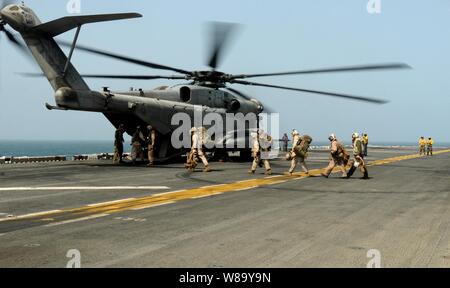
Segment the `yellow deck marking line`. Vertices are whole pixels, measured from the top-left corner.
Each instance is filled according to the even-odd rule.
[[[170,187],[164,186],[109,186],[97,187],[93,186],[71,187],[53,187],[0,187],[0,191],[48,191],[71,190],[157,190],[170,189]]]
[[[133,200],[137,198],[125,198],[127,199],[122,199],[118,200],[110,201],[100,203],[96,203],[87,205],[87,206],[92,207],[94,207],[104,205],[117,203]]]
[[[97,205],[85,206],[71,209],[50,211],[24,215],[12,218],[2,219],[0,221],[9,221],[25,219],[36,220],[38,221],[44,218],[51,218],[58,222],[58,217],[64,218],[73,217],[76,219],[91,219],[87,217],[99,215],[103,215],[136,209],[142,209],[174,203],[180,201],[203,196],[205,197],[219,194],[246,190],[264,186],[273,185],[284,182],[307,178],[304,172],[293,173],[293,176],[285,175],[277,175],[264,178],[255,178],[232,183],[181,190],[164,193],[156,194],[139,198],[133,198],[120,200],[107,203],[100,203]],[[417,154],[416,154],[377,160],[368,163],[368,166],[373,166],[387,164],[395,162],[423,157]],[[315,169],[310,171],[310,175],[320,175],[324,169]],[[436,155],[444,153],[449,153],[450,149],[433,152]],[[72,223],[70,219],[62,222],[67,223]],[[334,169],[333,172],[339,172],[339,169]],[[61,222],[51,223],[54,224]]]
[[[159,204],[155,204],[147,205],[139,207],[133,208],[130,210],[136,210],[134,211],[150,208],[157,207],[166,205],[174,203],[176,201],[168,201],[170,202],[166,202]]]

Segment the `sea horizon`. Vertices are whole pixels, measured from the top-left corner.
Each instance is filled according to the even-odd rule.
[[[67,156],[92,154],[111,153],[114,151],[114,140],[0,140],[0,157],[36,156]],[[369,143],[369,146],[390,147],[417,147],[417,143],[410,141],[390,141],[378,142],[374,141]],[[312,142],[312,147],[321,147],[328,146],[330,142],[324,141]],[[450,147],[450,142],[435,142],[435,148],[444,147]],[[124,143],[125,152],[129,152],[131,148],[129,140]],[[345,146],[351,143],[344,142]]]

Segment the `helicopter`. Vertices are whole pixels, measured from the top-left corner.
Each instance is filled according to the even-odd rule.
[[[82,25],[98,22],[121,20],[143,17],[138,13],[102,14],[63,17],[43,24],[33,10],[22,3],[14,4],[3,1],[0,17],[0,31],[6,34],[8,40],[22,51],[30,52],[42,70],[42,74],[26,73],[27,76],[45,76],[54,90],[55,105],[45,103],[48,110],[68,110],[85,111],[102,113],[116,128],[122,124],[128,134],[132,135],[138,126],[145,127],[150,124],[158,133],[157,152],[157,160],[162,161],[181,155],[184,147],[174,147],[172,137],[178,125],[171,120],[179,112],[194,118],[199,109],[203,116],[214,112],[224,118],[228,115],[258,115],[268,111],[260,101],[230,86],[239,85],[272,88],[340,98],[376,104],[385,104],[385,100],[346,94],[282,86],[249,81],[247,79],[260,77],[293,75],[411,68],[405,63],[391,63],[340,67],[271,73],[249,74],[229,74],[218,70],[223,55],[223,51],[236,26],[228,23],[214,23],[213,28],[213,39],[207,64],[212,69],[208,70],[193,71],[172,67],[77,44]],[[70,62],[75,50],[82,51],[158,70],[171,71],[173,75],[134,75],[80,74]],[[102,91],[92,91],[83,78],[123,79],[144,80],[162,79],[184,81],[178,85],[158,87],[152,90],[111,91],[105,86]],[[255,122],[244,127],[244,134],[238,134],[235,130],[226,128],[230,133],[214,138],[215,145],[212,150],[239,151],[242,157],[248,157],[250,153],[250,144],[243,147],[236,144],[243,142],[248,143],[250,131],[259,128],[259,116]],[[76,28],[75,36],[72,42],[56,41],[54,37]],[[19,32],[25,44],[18,40],[6,27],[7,25]],[[67,55],[62,51],[62,46],[71,48]]]

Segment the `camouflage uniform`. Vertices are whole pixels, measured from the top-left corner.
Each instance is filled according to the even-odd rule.
[[[304,172],[307,174],[309,173],[308,169],[305,162],[305,157],[295,152],[297,147],[298,149],[302,141],[302,139],[300,135],[297,131],[294,131],[292,135],[293,137],[293,141],[292,148],[290,152],[291,158],[291,165],[289,171],[289,173],[291,176],[299,162]]]
[[[252,151],[252,155],[254,159],[250,170],[249,173],[254,174],[260,162],[262,161],[266,170],[266,174],[271,175],[272,173],[271,167],[269,162],[267,158],[265,157],[261,157],[261,153],[263,152],[267,152],[271,149],[269,149],[270,145],[267,144],[262,147],[260,141],[266,141],[268,144],[271,140],[271,139],[269,135],[263,133],[259,135],[259,140],[258,138],[258,134],[253,132],[252,136],[253,140]]]
[[[347,160],[348,162],[347,154],[342,144],[334,137],[331,141],[331,145],[330,150],[331,155],[329,164],[325,169],[325,170],[321,175],[327,178],[328,178],[332,171],[336,166],[341,170],[342,174],[342,178],[346,178],[347,176],[346,170],[345,167]]]
[[[138,127],[132,137],[131,144],[132,146],[131,157],[134,164],[137,158],[143,159],[142,143],[145,142],[145,139],[140,127]]]
[[[363,178],[368,180],[368,172],[367,168],[365,164],[363,152],[363,144],[361,139],[358,134],[354,133],[352,138],[353,148],[353,153],[354,159],[351,167],[347,175],[347,178],[350,178],[358,167],[359,167],[361,172],[364,174]]]
[[[154,161],[155,145],[156,145],[157,134],[156,130],[151,126],[148,126],[149,132],[149,134],[147,138],[148,158],[149,162],[149,166],[152,165],[153,165]]]
[[[211,171],[210,167],[203,150],[204,143],[206,140],[206,132],[204,128],[200,127],[199,129],[195,128],[191,129],[191,142],[192,140],[191,150],[187,158],[187,162],[184,166],[189,170],[194,170],[197,165],[197,159],[201,160],[204,166],[204,172],[209,172]]]
[[[124,140],[123,135],[124,131],[123,129],[123,125],[120,125],[118,129],[115,132],[115,140],[114,144],[115,148],[114,152],[113,161],[114,164],[120,163],[122,162],[123,148],[123,144]]]

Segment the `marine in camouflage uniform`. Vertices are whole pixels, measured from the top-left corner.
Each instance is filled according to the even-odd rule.
[[[311,139],[308,135],[304,140],[301,136],[297,130],[293,130],[292,135],[293,139],[293,143],[291,151],[289,153],[289,157],[291,160],[291,164],[290,168],[288,172],[291,176],[292,175],[298,163],[299,164],[300,164],[303,170],[306,174],[309,174],[309,172],[305,162],[306,156],[307,151],[311,142],[307,140]]]
[[[132,147],[131,156],[134,165],[136,162],[137,158],[143,159],[142,143],[145,143],[145,139],[140,126],[137,126],[136,130],[132,137],[131,142]]]
[[[354,159],[351,167],[347,174],[347,178],[350,178],[354,173],[358,167],[363,174],[363,179],[369,179],[368,172],[367,168],[365,164],[363,152],[363,146],[361,138],[360,138],[358,133],[354,132],[352,135],[353,155]]]
[[[157,137],[157,131],[150,125],[147,126],[148,131],[147,142],[148,155],[148,159],[149,163],[148,166],[152,166],[154,164],[154,160],[155,148]]]
[[[250,134],[253,140],[252,151],[252,155],[254,159],[250,170],[249,171],[250,174],[254,174],[261,160],[262,161],[266,170],[265,174],[270,175],[272,174],[272,170],[269,161],[266,156],[268,155],[262,155],[262,153],[267,154],[270,150],[272,139],[268,134],[262,132],[258,133],[255,132]]]
[[[339,142],[334,134],[331,134],[328,139],[329,139],[331,143],[330,150],[330,160],[329,164],[325,169],[325,170],[321,175],[326,178],[328,178],[332,171],[336,166],[341,170],[342,174],[342,178],[347,178],[347,175],[345,167],[347,164],[349,156],[345,150],[343,145]]]
[[[120,124],[118,128],[115,132],[115,140],[114,144],[115,148],[114,152],[113,161],[114,164],[122,163],[123,162],[122,158],[123,152],[123,148],[124,150],[123,144],[124,140],[123,135],[125,131],[124,129],[124,125],[122,124]]]

